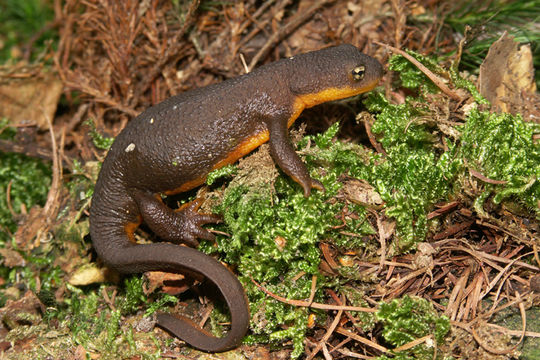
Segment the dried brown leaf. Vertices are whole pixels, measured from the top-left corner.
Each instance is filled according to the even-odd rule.
[[[497,41],[492,44],[484,61],[480,67],[479,84],[479,88],[482,95],[492,103],[492,110],[512,113],[521,112],[525,104],[524,93],[534,94],[536,91],[536,85],[534,77],[534,69],[531,49],[529,44],[521,45],[505,32]]]
[[[19,77],[18,74],[0,75],[0,117],[8,117],[12,126],[24,125],[25,126],[33,125],[37,126],[41,129],[47,129],[47,124],[46,117],[53,118],[56,111],[58,102],[63,89],[63,85],[56,75],[49,72],[41,71],[27,77]],[[28,69],[22,68],[22,75],[28,74]]]

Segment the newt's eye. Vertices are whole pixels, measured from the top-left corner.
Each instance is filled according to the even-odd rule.
[[[363,79],[365,72],[365,66],[356,66],[352,71],[352,76],[355,81],[359,81]]]

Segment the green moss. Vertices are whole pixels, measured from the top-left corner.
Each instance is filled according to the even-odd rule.
[[[456,145],[447,140],[448,150],[441,153],[434,150],[431,128],[418,120],[421,116],[429,116],[429,109],[421,107],[422,102],[408,98],[404,104],[397,105],[389,104],[380,93],[369,94],[366,104],[371,111],[377,112],[372,131],[381,136],[380,141],[388,155],[371,167],[372,171],[366,174],[365,171],[352,175],[365,179],[374,185],[386,204],[386,214],[396,219],[399,242],[393,245],[401,251],[408,250],[418,242],[423,241],[427,233],[427,213],[433,204],[443,199],[452,192],[454,180],[461,168],[462,161],[457,156]]]
[[[237,186],[228,188],[218,212],[222,213],[231,237],[219,239],[218,248],[226,261],[236,264],[249,297],[252,311],[252,336],[248,337],[247,342],[274,342],[289,339],[293,341],[295,355],[303,352],[302,340],[306,333],[309,310],[296,308],[270,299],[252,284],[251,278],[267,287],[269,291],[291,299],[307,299],[310,294],[312,274],[317,276],[316,300],[324,301],[323,292],[325,286],[337,285],[317,272],[320,260],[319,241],[328,239],[338,246],[348,249],[370,246],[364,240],[342,235],[343,231],[362,235],[373,234],[374,230],[365,219],[365,211],[362,206],[348,204],[350,210],[354,210],[358,220],[346,222],[346,228],[335,230],[341,223],[336,215],[342,211],[345,204],[331,200],[341,188],[340,176],[346,175],[366,180],[374,186],[386,203],[386,214],[396,219],[398,236],[394,248],[395,252],[408,250],[427,235],[427,214],[433,204],[449,194],[461,163],[456,157],[456,146],[449,142],[447,151],[439,154],[433,151],[431,129],[413,120],[429,110],[413,108],[412,101],[402,105],[391,105],[379,94],[372,94],[367,102],[370,110],[379,112],[372,130],[382,135],[381,142],[389,155],[385,158],[358,145],[336,141],[334,137],[340,127],[336,123],[323,134],[304,138],[298,146],[313,177],[323,182],[327,192],[313,191],[309,198],[305,198],[299,186],[286,176],[280,176],[274,185],[275,193],[267,183],[260,186]],[[356,278],[344,271],[342,281]],[[206,251],[216,251],[212,246],[202,245]],[[365,319],[365,326],[372,326],[374,320]]]
[[[122,314],[127,314],[136,312],[142,304],[146,302],[147,298],[143,291],[143,280],[141,276],[134,276],[126,278],[124,281],[125,289],[125,298],[121,301],[120,305],[120,309]]]
[[[347,220],[347,227],[348,231],[356,235],[352,237],[348,234],[341,233],[337,234],[333,234],[332,243],[339,248],[347,250],[356,249],[364,249],[368,247],[372,248],[374,244],[366,243],[366,237],[361,235],[372,235],[376,234],[376,230],[372,226],[366,217],[367,213],[365,207],[352,203],[348,204],[348,210],[356,215],[358,218],[352,218]]]
[[[426,336],[431,335],[438,344],[442,344],[444,339],[450,328],[450,322],[447,317],[438,315],[431,303],[424,299],[407,295],[400,299],[396,299],[389,303],[382,303],[376,315],[377,319],[382,323],[383,327],[382,334],[386,342],[395,347],[399,347],[419,338]],[[428,346],[425,342],[410,349],[399,352],[392,358],[409,359],[422,359],[429,360],[433,359],[434,353],[434,346]],[[381,356],[377,359],[391,359],[386,356]]]
[[[44,206],[51,181],[51,170],[49,166],[43,163],[43,161],[27,157],[19,154],[5,153],[0,153],[0,243],[7,241],[16,230],[16,221],[13,217],[7,202],[8,187],[11,183],[10,197],[12,209],[16,214],[20,214],[23,206],[28,210],[35,205]]]
[[[367,174],[365,169],[350,165],[350,175],[367,180],[374,185],[386,204],[386,214],[397,219],[397,233],[400,238],[396,248],[400,251],[407,250],[426,237],[427,229],[426,215],[433,204],[452,194],[456,187],[455,181],[465,170],[465,164],[493,179],[509,181],[504,185],[485,184],[486,191],[476,199],[477,209],[481,212],[481,204],[494,192],[493,201],[497,203],[510,196],[538,213],[539,186],[537,181],[540,163],[539,144],[533,143],[532,134],[539,132],[539,125],[524,123],[521,117],[504,114],[491,114],[473,109],[468,116],[462,130],[462,138],[457,142],[446,141],[447,151],[441,152],[434,149],[433,129],[420,119],[434,117],[422,96],[406,99],[405,104],[392,105],[379,93],[371,93],[365,102],[370,111],[377,114],[372,130],[377,135],[387,154],[385,159],[374,159],[373,172]],[[405,85],[415,88],[421,87],[423,81],[431,82],[415,74],[418,70],[412,69],[403,62],[403,58],[392,57],[393,69],[402,71],[400,77]],[[487,104],[472,83],[459,77],[456,73],[449,73],[456,86],[467,89],[479,103]],[[427,65],[435,66],[425,59],[419,59]]]
[[[340,288],[340,292],[344,294],[347,298],[348,302],[351,306],[366,307],[366,308],[371,306],[365,299],[366,295],[364,291],[360,291],[357,287],[346,285],[341,287]],[[349,312],[358,321],[353,324],[357,327],[360,328],[362,332],[366,333],[373,330],[376,324],[376,317],[374,313],[362,312]]]
[[[493,180],[506,181],[506,184],[494,184],[484,183],[484,193],[479,196],[477,203],[477,209],[483,214],[482,205],[489,195],[494,194],[493,202],[497,204],[510,197],[526,206],[540,216],[539,202],[540,198],[540,144],[533,141],[533,134],[540,132],[540,125],[533,123],[524,122],[521,115],[500,114],[478,111],[475,107],[470,113],[466,122],[462,129],[461,148],[461,154],[467,163],[467,167],[478,172]]]
[[[96,335],[105,328],[106,319],[105,317],[106,311],[98,311],[99,299],[98,292],[90,292],[84,296],[82,291],[78,291],[72,294],[71,299],[67,301],[70,315],[68,325],[73,335],[75,342],[83,345],[88,343]]]
[[[114,137],[108,137],[103,135],[99,132],[97,131],[95,123],[91,120],[86,120],[88,121],[83,122],[90,127],[89,135],[90,135],[94,144],[98,149],[107,150],[109,149],[114,141]]]
[[[0,139],[9,140],[13,140],[17,132],[17,130],[15,127],[9,126],[9,119],[4,117],[5,118],[0,118]]]
[[[148,354],[148,349],[137,349],[137,339],[153,338],[151,334],[141,333],[134,333],[131,325],[123,321],[123,316],[139,310],[142,303],[142,281],[140,276],[134,276],[125,280],[125,285],[115,297],[105,284],[96,289],[88,289],[82,290],[68,286],[72,293],[71,299],[66,300],[65,305],[59,317],[71,331],[72,342],[81,345],[85,348],[98,353],[105,358],[126,359],[134,357],[141,357],[145,359],[159,358],[159,346],[156,354]],[[114,306],[110,307],[105,301],[102,295],[106,290],[110,299],[115,299]],[[145,302],[153,301],[145,298]]]
[[[429,92],[434,93],[440,91],[431,81],[427,76],[408,60],[404,57],[400,55],[392,55],[388,62],[389,70],[399,73],[400,85],[409,89],[422,90],[422,92]],[[406,50],[407,53],[419,61],[431,71],[437,74],[447,73],[438,63],[436,59],[424,56],[410,50]]]
[[[217,169],[213,171],[209,174],[208,175],[206,182],[207,185],[211,185],[217,180],[224,177],[229,177],[237,173],[237,167],[234,165],[228,165],[221,168]]]
[[[472,96],[474,100],[477,104],[489,105],[489,101],[482,96],[477,88],[473,82],[462,77],[455,71],[451,68],[450,74],[452,81],[456,88],[466,89]]]
[[[121,319],[121,310],[113,310],[111,313],[109,318],[106,324],[106,332],[107,336],[105,345],[107,350],[112,353],[116,353],[118,349],[117,343],[117,339],[121,337],[121,331],[119,323]]]
[[[166,307],[166,305],[175,305],[178,301],[178,299],[174,296],[165,293],[161,293],[158,299],[157,299],[150,303],[147,301],[146,305],[148,306],[144,316],[146,317],[152,315],[153,313]]]

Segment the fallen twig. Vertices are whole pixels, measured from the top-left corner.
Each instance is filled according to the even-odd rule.
[[[256,282],[252,277],[251,281],[262,291],[266,294],[275,299],[279,301],[290,305],[302,307],[306,307],[319,309],[326,310],[336,310],[351,311],[368,312],[373,313],[377,311],[377,309],[373,308],[360,307],[352,306],[340,306],[324,304],[306,301],[298,300],[291,300],[272,293],[264,287]]]
[[[469,169],[469,173],[473,176],[487,183],[494,184],[504,184],[508,183],[508,181],[502,180],[497,180],[491,179],[489,178],[477,171],[472,169]]]
[[[384,46],[396,53],[404,57],[417,67],[421,71],[442,91],[447,95],[453,99],[457,101],[462,101],[462,98],[455,92],[446,86],[442,80],[421,63],[413,57],[404,51],[386,44],[377,41],[373,41],[374,43],[379,45]]]
[[[343,310],[339,310],[333,321],[327,330],[325,334],[321,339],[315,348],[307,358],[307,360],[311,360],[323,347],[333,333],[340,321],[343,313]]]
[[[382,352],[388,352],[388,349],[370,340],[360,336],[342,327],[336,327],[336,332],[348,337],[352,338],[352,339],[371,347]]]

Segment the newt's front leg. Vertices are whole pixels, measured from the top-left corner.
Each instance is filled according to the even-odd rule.
[[[296,182],[301,185],[304,191],[304,196],[307,197],[311,194],[311,188],[315,188],[324,191],[324,187],[320,181],[311,178],[305,164],[302,161],[295,151],[289,139],[287,128],[287,121],[282,121],[274,119],[267,123],[269,134],[269,138],[270,152],[272,157],[282,170]]]

